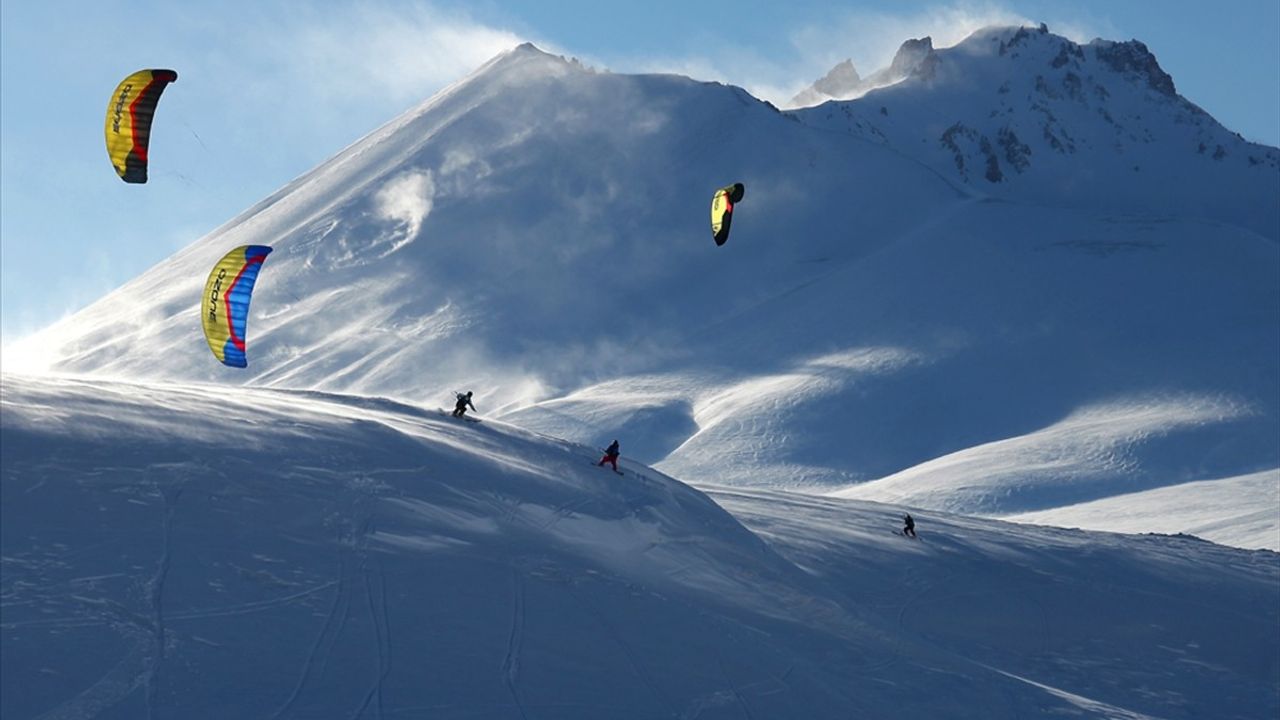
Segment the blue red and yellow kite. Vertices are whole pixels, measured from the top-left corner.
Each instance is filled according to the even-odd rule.
[[[216,358],[228,366],[247,368],[246,344],[248,311],[252,292],[261,267],[272,248],[268,246],[247,245],[236,248],[225,255],[213,268],[206,283],[201,310],[204,333],[209,346]]]

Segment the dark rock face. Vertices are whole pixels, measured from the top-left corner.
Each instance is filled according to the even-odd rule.
[[[1031,148],[1019,140],[1015,132],[1007,127],[1003,127],[998,134],[998,144],[1004,151],[1005,160],[1019,172],[1026,170],[1030,165]]]
[[[1076,43],[1064,40],[1061,44],[1058,55],[1050,62],[1053,68],[1060,68],[1070,63],[1077,68],[1080,61],[1084,59],[1083,49]]]
[[[1171,76],[1162,69],[1155,57],[1142,42],[1135,40],[1122,43],[1095,40],[1091,44],[1099,61],[1118,72],[1129,73],[1145,78],[1150,87],[1166,95],[1172,96],[1176,95],[1176,90]]]
[[[957,170],[966,183],[970,180],[966,160],[972,153],[981,157],[983,176],[989,183],[999,183],[1005,179],[992,143],[986,135],[957,121],[939,137],[939,143],[952,153]],[[1008,140],[1002,136],[1001,141],[1003,147]],[[1016,135],[1011,142],[1017,143]],[[1021,147],[1029,153],[1026,146]],[[1021,152],[1015,148],[1014,153]]]

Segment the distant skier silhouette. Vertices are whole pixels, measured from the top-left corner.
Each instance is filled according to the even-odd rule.
[[[615,472],[619,472],[617,465],[617,460],[619,456],[619,442],[615,439],[607,448],[604,455],[596,466],[602,466],[607,462],[611,464]]]
[[[472,396],[472,392],[468,391],[465,393],[456,393],[456,401],[455,408],[452,413],[453,417],[463,418],[469,406],[472,411],[477,411],[471,400]]]
[[[903,518],[904,524],[903,535],[908,536],[913,538],[917,537],[914,528],[915,524],[911,514],[906,514]]]

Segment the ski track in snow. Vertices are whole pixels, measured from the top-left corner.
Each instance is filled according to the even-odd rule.
[[[528,718],[520,695],[518,684],[518,679],[521,651],[524,639],[525,609],[525,591],[524,582],[519,567],[512,567],[512,584],[513,582],[511,621],[506,651],[501,667],[503,681],[515,704],[522,718]]]
[[[65,619],[44,619],[26,622],[6,623],[0,626],[6,629],[40,626],[70,628],[100,625],[111,627],[124,634],[135,636],[135,646],[106,673],[89,687],[39,717],[43,720],[69,720],[93,717],[127,697],[141,686],[148,719],[157,716],[158,681],[166,653],[167,635],[163,602],[164,586],[171,562],[171,539],[177,503],[184,487],[180,484],[175,487],[154,487],[162,498],[161,537],[156,569],[145,585],[148,616],[140,615],[109,599],[80,599],[106,610],[108,617]]]
[[[217,608],[179,612],[166,614],[169,620],[187,620],[238,615],[259,612],[291,603],[340,584],[339,579],[319,584],[310,588],[269,600],[241,603],[221,608]]]
[[[754,717],[747,702],[730,677],[725,667],[723,655],[717,649],[717,665],[721,676],[724,680],[729,692],[733,698],[743,717],[749,720],[754,720]]]
[[[148,649],[152,640],[139,637],[136,641],[135,646],[105,674],[90,686],[48,712],[38,716],[37,720],[85,720],[96,717],[145,685],[148,675],[150,662]]]
[[[346,615],[348,602],[345,579],[346,574],[340,567],[339,578],[331,583],[327,583],[324,587],[336,586],[334,597],[324,621],[302,665],[298,679],[292,691],[278,710],[271,716],[273,720],[280,718],[290,711],[301,695],[311,678],[317,657],[326,657],[341,630],[341,626]],[[348,562],[344,556],[339,563]]]
[[[567,592],[578,601],[579,605],[586,609],[596,620],[600,627],[604,629],[608,637],[612,640],[622,653],[633,672],[647,690],[660,704],[668,716],[676,716],[676,711],[672,702],[657,686],[652,678],[648,674],[630,646],[621,636],[617,630],[600,609],[588,599],[581,596],[570,588]]]
[[[387,618],[385,576],[380,566],[375,564],[375,569],[372,573],[367,565],[362,567],[364,582],[366,604],[373,627],[377,663],[374,683],[360,705],[352,715],[352,720],[359,720],[372,702],[377,718],[383,718],[383,683],[390,670],[390,630]],[[371,575],[377,575],[376,587],[371,579]]]
[[[351,499],[351,507],[347,512],[346,527],[339,532],[343,552],[339,560],[338,578],[306,594],[336,585],[333,602],[300,668],[298,679],[292,691],[271,717],[275,720],[286,716],[303,696],[309,686],[322,681],[330,658],[344,631],[351,613],[355,569],[357,565],[363,574],[367,560],[365,555],[372,519],[362,508],[362,496]],[[374,688],[367,694],[354,717],[358,717],[376,694],[381,709],[381,684],[389,661],[382,650],[383,644],[380,634],[386,622],[379,619],[370,599],[370,613],[377,636],[375,642],[378,649],[378,675]],[[366,575],[365,580],[366,598],[369,592]],[[386,597],[383,589],[383,603]]]
[[[169,488],[162,487],[158,488],[163,498],[162,537],[160,552],[156,573],[150,582],[149,602],[153,617],[152,628],[152,652],[151,665],[146,677],[146,702],[148,718],[156,718],[157,710],[158,682],[162,665],[165,659],[167,642],[163,601],[164,586],[171,562],[171,554],[173,522],[178,500],[183,492],[183,486],[180,484],[172,490],[172,497]]]
[[[259,612],[286,605],[337,585],[339,581],[330,581],[295,593],[268,600],[234,604],[224,607],[164,613],[168,621],[189,620],[232,616]],[[35,620],[0,623],[0,629],[14,629],[40,627],[77,628],[100,626],[118,626],[121,621],[108,618],[98,617],[94,618],[48,618]],[[78,598],[86,602],[112,606],[122,618],[127,615],[126,623],[140,628],[149,627],[142,616],[135,615],[109,600],[90,600],[86,598]],[[30,604],[35,601],[29,601],[21,604]]]
[[[549,519],[539,526],[539,530],[546,531],[551,529],[560,522],[565,519],[573,516],[576,511],[590,504],[595,499],[590,497],[586,497],[570,501],[556,506],[553,510]]]

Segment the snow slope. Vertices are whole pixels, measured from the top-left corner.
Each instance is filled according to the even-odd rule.
[[[1067,708],[1023,711],[1021,716],[1056,715],[1117,718],[1264,717],[1276,711],[1240,700],[1253,692],[1227,678],[1230,666],[1257,672],[1271,703],[1280,698],[1280,647],[1275,616],[1280,585],[1271,574],[1279,557],[1273,552],[1228,549],[1187,536],[1115,535],[1019,525],[944,514],[914,512],[919,542],[888,534],[883,527],[898,520],[899,508],[773,491],[735,488],[707,488],[712,497],[787,558],[824,579],[860,607],[868,607],[909,634],[917,634],[1065,702]],[[1237,623],[1257,616],[1261,638]],[[937,711],[937,717],[954,717],[954,704]],[[1001,717],[1005,708],[990,707],[990,717]],[[1216,688],[1196,700],[1210,684]]]
[[[1280,535],[1275,516],[1280,510],[1280,471],[1273,470],[1234,478],[1222,478],[1173,486],[1042,511],[1008,516],[1007,520],[1117,532],[1186,532],[1211,541],[1244,548],[1263,548],[1280,551]]]
[[[715,489],[716,500],[641,465],[624,461],[622,478],[594,465],[596,450],[538,435],[491,419],[475,424],[382,398],[197,384],[155,384],[5,374],[0,384],[1,506],[0,714],[8,718],[223,717],[826,718],[898,716],[1009,718],[1048,713],[1104,718],[1259,718],[1280,712],[1276,629],[1280,622],[1280,556],[1173,537],[1120,537],[933,515],[920,517],[920,542],[892,536],[895,508],[778,493]]]
[[[535,431],[583,443],[619,438],[624,452],[687,481],[837,491],[864,483],[933,507],[999,515],[1050,509],[1153,488],[1280,469],[1280,178],[1273,149],[1233,145],[1227,132],[1167,89],[1136,46],[1075,46],[1050,34],[1004,27],[925,56],[906,81],[850,102],[784,114],[736,88],[679,77],[604,74],[525,45],[504,54],[105,298],[14,348],[4,363],[141,382],[197,382],[370,395],[435,406],[470,388],[481,411]],[[250,310],[248,371],[224,369],[211,358],[196,322],[208,267],[229,248],[250,243],[273,245]],[[963,171],[938,137],[958,121],[990,140],[1007,124],[1031,150],[1024,173],[1004,167],[999,184]],[[707,237],[710,191],[735,179],[747,184],[729,243],[718,249]],[[1069,74],[1107,92],[1079,100],[1056,90]],[[1051,125],[1076,138],[1076,152],[1057,152],[1040,130]],[[1224,144],[1225,158],[1195,152],[1195,138]],[[968,169],[979,157],[955,140]],[[969,479],[1000,467],[975,490]]]

